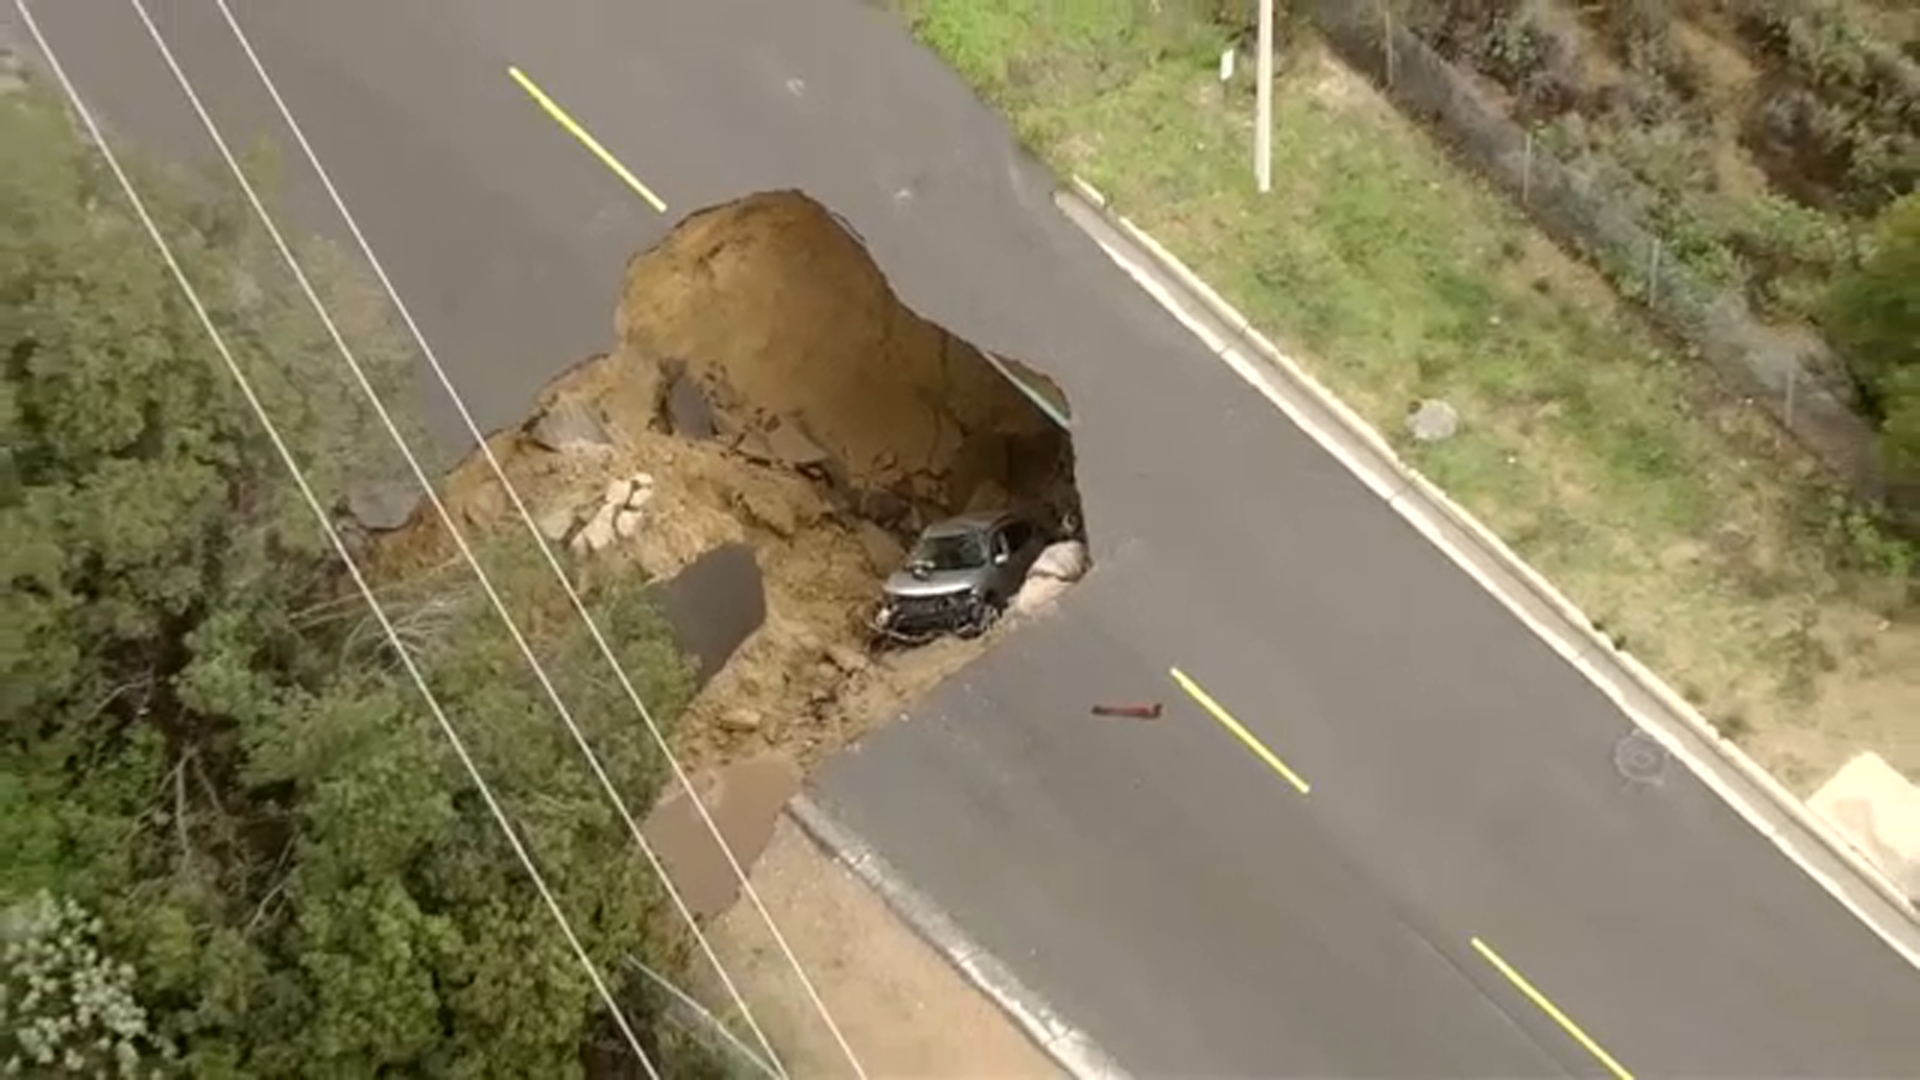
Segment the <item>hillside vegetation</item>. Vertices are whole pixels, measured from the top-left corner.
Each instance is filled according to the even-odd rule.
[[[0,1068],[6,1075],[373,1076],[580,1076],[617,1040],[585,975],[338,561],[111,175],[52,103],[14,88],[0,107],[0,503]],[[409,648],[533,851],[595,963],[627,986],[627,956],[666,966],[678,948],[657,926],[662,894],[468,576],[442,573],[392,585],[387,601]],[[139,185],[324,504],[335,505],[356,478],[392,475],[388,444],[249,214],[143,172]],[[523,549],[498,545],[487,556],[615,778],[641,807],[657,785],[656,760],[590,645]],[[634,580],[597,583],[590,594],[642,690],[667,715],[686,697],[686,674]],[[379,382],[396,387],[405,357],[356,291],[330,273],[329,300]],[[630,992],[626,1004],[674,1076],[704,1075],[705,1060],[654,1024],[657,1002]]]
[[[1836,345],[1861,409],[1886,431],[1890,462],[1913,480],[1909,427],[1895,415],[1915,409],[1904,362],[1873,349],[1858,331],[1859,307],[1836,312],[1833,285],[1851,278],[1877,247],[1897,243],[1903,220],[1891,210],[1920,180],[1920,8],[1860,0],[1415,0],[1395,0],[1383,8],[1457,65],[1471,72],[1545,148],[1662,239],[1661,258],[1678,261],[1705,283],[1739,292],[1761,318],[1790,334],[1824,334]],[[1908,279],[1905,304],[1920,304],[1920,279]],[[1228,7],[1243,22],[1251,4]]]
[[[1021,139],[1060,170],[1087,178],[1373,424],[1400,452],[1550,577],[1621,645],[1648,663],[1791,786],[1805,792],[1864,747],[1920,778],[1920,622],[1914,618],[1915,549],[1886,535],[1767,411],[1657,327],[1592,267],[1546,241],[1513,201],[1446,153],[1447,146],[1326,49],[1296,15],[1283,24],[1274,106],[1273,191],[1262,195],[1253,185],[1253,80],[1219,80],[1220,52],[1251,28],[1249,0],[901,0],[917,34],[1007,115]],[[1886,247],[1860,291],[1864,343],[1902,340],[1897,320],[1911,309],[1901,248]],[[1410,405],[1438,398],[1456,407],[1462,426],[1445,442],[1420,443],[1406,433]]]

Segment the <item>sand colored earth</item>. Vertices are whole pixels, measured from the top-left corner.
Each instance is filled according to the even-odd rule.
[[[884,903],[783,816],[776,823],[770,843],[752,875],[754,884],[869,1076],[876,1078],[987,1078],[1016,1080],[1063,1077],[1064,1073],[983,995],[891,913]],[[795,1079],[820,1080],[856,1075],[756,913],[742,903],[713,925],[711,941]],[[725,1000],[710,984],[703,987],[706,1000]],[[704,982],[714,984],[710,972],[701,972]]]
[[[962,510],[1017,501],[1078,519],[1069,438],[971,346],[902,307],[862,247],[825,209],[796,193],[768,193],[694,215],[629,266],[609,351],[576,364],[543,389],[523,425],[493,434],[486,444],[570,577],[627,574],[666,580],[720,547],[745,544],[760,572],[765,617],[702,688],[669,736],[706,806],[873,1076],[1035,1077],[1059,1075],[1047,1057],[871,893],[779,813],[809,767],[905,707],[1003,636],[1001,627],[980,638],[875,654],[865,646],[879,586],[923,524]],[[667,790],[643,827],[796,1078],[852,1074],[753,907],[739,903],[739,880],[682,792]],[[440,496],[466,536],[527,528],[485,457],[476,451],[447,474]],[[405,580],[448,565],[457,550],[436,516],[423,507],[401,528],[377,536],[377,564],[383,581]],[[1061,390],[1018,361],[996,357],[1056,413],[1068,412]],[[696,996],[711,1007],[725,998],[710,970],[697,973]]]
[[[864,647],[879,585],[924,523],[965,509],[1021,500],[1063,517],[1078,514],[1069,438],[972,347],[902,306],[865,250],[824,208],[796,193],[770,193],[695,214],[630,264],[616,315],[613,349],[574,365],[542,390],[525,424],[490,436],[488,445],[535,518],[585,573],[634,573],[667,578],[721,544],[750,544],[765,581],[766,620],[699,695],[679,726],[678,747],[697,767],[780,749],[805,768],[899,710],[989,644],[949,641],[906,653],[869,657]],[[477,451],[451,470],[442,497],[464,528],[525,529],[487,462]],[[644,473],[653,492],[636,526],[586,553],[577,541],[609,483]],[[411,525],[382,539],[382,569],[393,577],[441,564],[456,553],[435,519],[418,513]],[[1065,401],[1043,374],[1003,360],[1049,400]]]

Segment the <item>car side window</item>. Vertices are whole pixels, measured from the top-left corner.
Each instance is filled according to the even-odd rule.
[[[1006,526],[1001,534],[1003,549],[1010,553],[1021,550],[1027,544],[1032,530],[1025,522],[1013,522]]]

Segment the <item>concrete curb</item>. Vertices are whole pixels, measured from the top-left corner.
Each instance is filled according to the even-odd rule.
[[[1595,629],[1593,621],[1487,528],[1398,456],[1390,444],[1370,425],[1248,323],[1247,319],[1154,239],[1117,212],[1101,192],[1076,175],[1064,197],[1076,197],[1252,349],[1287,386],[1280,394],[1330,419],[1346,445],[1336,446],[1309,421],[1301,425],[1355,472],[1357,476],[1466,569],[1620,706],[1631,719],[1687,764],[1730,805],[1914,965],[1920,966],[1920,913],[1892,881],[1638,659],[1621,651]],[[1811,864],[1808,840],[1838,863],[1880,903],[1864,904],[1857,893]],[[1519,585],[1529,596],[1514,597],[1469,562],[1475,556]],[[1750,788],[1785,820],[1778,827],[1742,797],[1740,787]],[[1188,326],[1227,360],[1232,347],[1199,326]],[[1545,627],[1525,610],[1528,598],[1552,617]],[[1455,552],[1448,530],[1478,551]],[[1712,761],[1688,752],[1693,746],[1707,751]]]
[[[1072,1080],[1130,1080],[1129,1076],[1084,1033],[1059,1017],[1041,998],[992,955],[971,941],[950,917],[904,879],[869,845],[803,791],[787,803],[786,814],[823,850],[838,861],[881,897],[884,903],[926,943],[950,962],[965,979],[992,999]]]

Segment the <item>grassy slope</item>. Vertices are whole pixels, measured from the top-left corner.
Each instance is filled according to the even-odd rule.
[[[1534,236],[1505,202],[1467,178],[1365,85],[1304,40],[1286,59],[1276,97],[1274,192],[1263,198],[1251,190],[1251,82],[1218,83],[1219,36],[1172,0],[904,0],[919,35],[1008,115],[1027,142],[1061,168],[1085,175],[1278,339],[1298,349],[1311,368],[1622,640],[1803,792],[1863,744],[1920,776],[1920,627],[1898,622],[1902,555],[1820,497],[1811,466],[1751,407],[1731,398],[1618,305],[1602,282]],[[1462,411],[1463,433],[1436,448],[1405,445],[1402,419],[1411,401],[1441,397]]]

